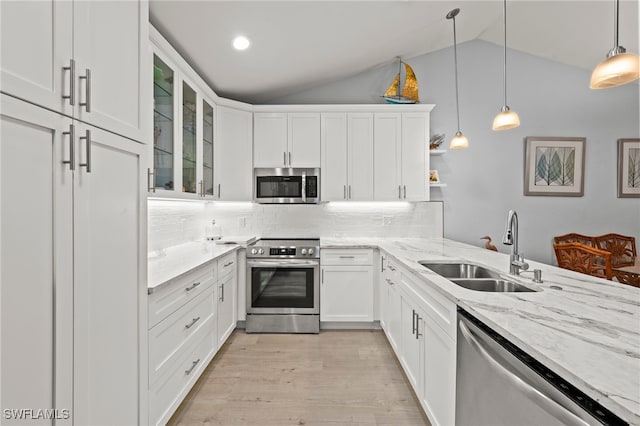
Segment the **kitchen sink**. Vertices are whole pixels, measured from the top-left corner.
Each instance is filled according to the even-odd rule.
[[[495,272],[478,265],[467,263],[447,263],[429,262],[421,261],[420,264],[425,267],[431,270],[437,274],[449,279],[458,278],[499,278],[499,275]]]
[[[467,279],[463,278],[456,279],[454,278],[449,280],[460,286],[474,291],[493,292],[533,292],[536,291],[520,284],[502,279],[488,278]]]

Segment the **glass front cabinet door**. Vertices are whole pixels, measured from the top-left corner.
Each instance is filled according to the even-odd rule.
[[[216,191],[214,179],[214,166],[215,104],[208,95],[189,79],[178,66],[160,52],[156,52],[153,57],[153,71],[154,75],[153,92],[154,123],[153,168],[150,172],[149,181],[150,196],[193,199],[202,198],[215,199]]]

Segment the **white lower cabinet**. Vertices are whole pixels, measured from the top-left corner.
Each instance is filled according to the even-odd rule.
[[[236,326],[236,300],[237,292],[236,288],[237,282],[237,254],[235,251],[218,260],[218,290],[217,299],[218,321],[218,348],[222,345],[234,330]]]
[[[322,256],[320,300],[320,320],[326,322],[373,322],[374,316],[373,295],[374,291],[373,280],[373,251],[368,249],[346,250],[323,249]]]
[[[443,296],[409,271],[398,267],[396,262],[382,251],[381,256],[383,260],[380,287],[381,323],[388,340],[393,348],[407,377],[432,425],[447,426],[455,424],[456,351],[456,331],[455,326],[456,304]]]

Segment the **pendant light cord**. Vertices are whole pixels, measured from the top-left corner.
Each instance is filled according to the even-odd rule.
[[[504,32],[504,61],[503,72],[504,94],[504,106],[507,106],[507,58],[506,60],[507,52],[506,44],[507,42],[507,30],[506,7],[506,0],[504,0],[503,5],[503,10]]]
[[[455,77],[456,99],[457,123],[457,129],[460,133],[460,117],[459,106],[458,75],[457,52],[456,29],[456,21],[454,15],[453,19],[454,41],[454,59]]]
[[[615,30],[614,37],[614,49],[618,47],[619,45],[619,24],[618,26],[619,20],[619,0],[616,0],[615,4],[614,25]]]

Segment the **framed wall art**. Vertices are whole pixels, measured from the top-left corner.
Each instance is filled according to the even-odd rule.
[[[429,183],[432,184],[438,184],[442,183],[440,181],[439,175],[437,170],[430,170],[429,173]]]
[[[628,198],[635,197],[640,198],[640,139],[618,139],[618,198]]]
[[[525,165],[524,194],[530,196],[584,196],[584,159],[586,138],[562,137],[526,137],[525,142]]]

